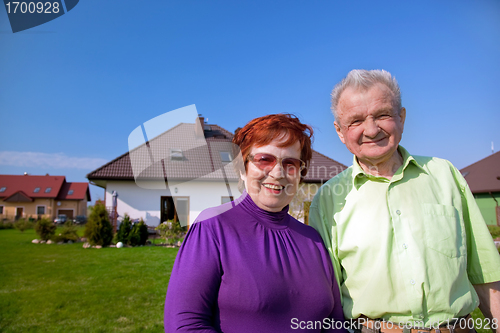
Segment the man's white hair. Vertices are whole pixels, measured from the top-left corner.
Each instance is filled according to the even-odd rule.
[[[331,109],[336,121],[337,117],[338,103],[343,92],[348,88],[367,90],[377,83],[381,83],[387,86],[391,90],[394,95],[394,100],[393,104],[399,111],[402,108],[400,88],[395,78],[388,72],[384,70],[364,70],[356,69],[349,72],[345,78],[335,86],[331,94],[331,103],[332,101]]]

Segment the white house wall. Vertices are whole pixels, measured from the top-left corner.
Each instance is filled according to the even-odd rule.
[[[134,181],[108,181],[106,187],[106,206],[110,207],[112,204],[112,194],[114,190],[118,193],[117,210],[119,216],[123,216],[126,212],[132,219],[141,218],[150,226],[157,226],[160,222],[161,196],[185,197],[189,197],[189,224],[191,225],[202,210],[207,208],[221,205],[222,197],[229,196],[226,184],[222,182],[193,180],[193,181],[183,183],[171,186],[170,190],[174,192],[172,195],[168,190],[157,190],[145,189],[137,186]],[[236,199],[241,194],[237,188],[237,182],[229,182],[232,196]]]

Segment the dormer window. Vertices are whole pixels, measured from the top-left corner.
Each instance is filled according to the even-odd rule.
[[[221,161],[227,163],[227,162],[231,162],[232,161],[232,157],[230,153],[228,152],[220,152]]]
[[[45,189],[45,193],[50,193],[51,191],[51,187],[49,187]]]
[[[7,187],[1,187],[0,189],[0,193],[2,192],[6,192],[5,191]]]
[[[182,149],[178,148],[171,148],[170,153],[171,160],[183,160],[183,154]]]
[[[72,195],[74,191],[73,190],[69,190],[68,193],[68,195]]]
[[[40,187],[36,187],[34,190],[34,193],[38,193],[40,191]]]

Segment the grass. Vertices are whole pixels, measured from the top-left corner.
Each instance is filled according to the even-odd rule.
[[[37,238],[33,228],[22,233],[17,230],[0,230],[0,332],[163,332],[163,306],[169,278],[177,250],[173,248],[154,247],[83,249],[81,243],[60,245],[32,244],[30,240]]]

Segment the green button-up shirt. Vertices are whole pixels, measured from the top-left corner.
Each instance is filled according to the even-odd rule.
[[[390,180],[365,174],[355,158],[352,166],[323,185],[311,204],[310,213],[310,223],[320,233],[331,256],[341,290],[343,307],[346,318],[357,318],[362,314],[370,318],[381,318],[393,322],[429,327],[471,313],[479,304],[478,297],[472,285],[500,281],[500,258],[485,223],[466,182],[457,169],[449,161],[429,157],[411,156],[401,145],[398,149],[405,161]]]

